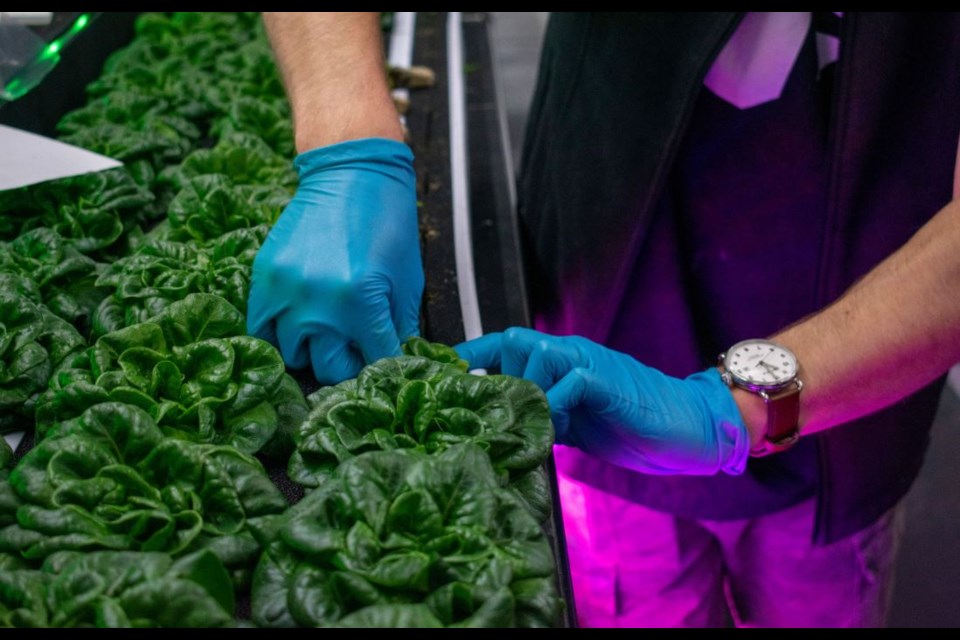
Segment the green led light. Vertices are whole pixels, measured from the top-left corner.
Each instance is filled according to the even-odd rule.
[[[30,88],[28,84],[17,78],[8,83],[4,91],[8,100],[12,100],[18,98],[27,92],[28,89]]]
[[[36,86],[59,61],[59,55],[66,45],[90,24],[93,14],[85,13],[79,16],[65,33],[59,38],[52,41],[43,48],[32,63],[22,68],[19,72],[5,87],[0,86],[0,100],[13,100],[25,94]]]
[[[89,24],[90,18],[90,14],[81,14],[75,21],[68,31],[59,38],[50,43],[45,50],[43,55],[51,55],[59,53],[62,48],[73,39],[81,31]]]

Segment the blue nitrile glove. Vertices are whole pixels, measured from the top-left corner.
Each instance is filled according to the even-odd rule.
[[[502,333],[492,333],[456,346],[458,354],[476,368],[500,367],[502,373],[532,380],[544,390],[550,406],[558,443],[575,447],[611,463],[645,473],[658,474],[713,474],[721,470],[731,474],[743,473],[748,455],[749,436],[731,392],[716,369],[702,371],[683,379],[671,377],[642,364],[627,354],[618,352],[581,337],[555,337],[531,329],[512,328]]]
[[[420,252],[413,155],[408,145],[384,138],[368,138],[339,143],[304,152],[294,160],[301,180],[294,197],[281,215],[255,258],[248,306],[247,327],[250,334],[277,343],[285,361],[291,368],[302,368],[311,362],[317,381],[329,385],[356,376],[364,364],[380,358],[399,355],[401,341],[419,333],[419,313],[424,281]]]

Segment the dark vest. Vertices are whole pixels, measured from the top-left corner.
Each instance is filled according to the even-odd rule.
[[[552,14],[545,40],[539,78],[527,128],[518,195],[532,305],[538,328],[560,334],[574,333],[608,344],[617,322],[650,322],[652,342],[657,340],[656,327],[694,326],[690,302],[672,286],[671,247],[649,243],[656,212],[670,194],[664,193],[707,71],[738,23],[738,13]],[[846,13],[844,20],[826,159],[827,173],[822,237],[815,248],[817,268],[811,274],[812,308],[822,308],[903,243],[950,200],[960,125],[960,15],[952,13]],[[817,464],[815,490],[819,502],[815,541],[828,543],[868,525],[906,493],[921,466],[943,378],[921,391],[867,418],[804,439]],[[566,452],[564,466],[574,477],[626,497],[651,494],[651,487],[662,488],[663,502],[651,506],[695,517],[725,517],[684,498],[696,483],[719,483],[733,495],[744,478],[646,477],[575,452]],[[664,275],[657,297],[656,318],[630,318],[621,307],[640,258]],[[713,364],[716,355],[695,344],[682,344],[671,350],[684,363],[672,371],[655,357],[643,360],[676,376]],[[750,462],[747,474],[754,484],[776,476],[778,456]],[[770,318],[769,323],[787,323],[801,318]],[[769,295],[792,295],[789,287]],[[734,509],[728,517],[740,517],[744,509]]]

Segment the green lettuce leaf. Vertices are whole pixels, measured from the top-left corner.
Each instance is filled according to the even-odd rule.
[[[266,100],[261,96],[239,95],[226,106],[227,113],[213,124],[211,131],[220,138],[239,133],[246,133],[255,135],[261,139],[277,154],[284,157],[292,157],[296,155],[296,149],[294,143],[292,122],[288,104],[285,100]]]
[[[549,490],[540,471],[552,449],[554,434],[546,397],[534,383],[522,379],[503,375],[478,376],[467,373],[465,364],[451,348],[414,338],[403,347],[409,353],[424,353],[383,359],[365,367],[355,379],[320,389],[308,398],[312,411],[294,433],[296,450],[289,463],[288,475],[309,488],[320,486],[342,462],[367,451],[413,448],[435,454],[459,443],[472,443],[486,451],[495,469],[540,518],[546,519],[551,510]]]
[[[68,242],[52,229],[40,227],[24,233],[8,244],[0,243],[0,276],[15,275],[22,279],[20,283],[0,282],[0,290],[17,291],[36,302],[42,302],[56,315],[71,323],[84,334],[88,333],[91,314],[105,295],[95,285],[101,265],[80,253]]]
[[[152,320],[103,335],[87,353],[88,366],[76,362],[72,368],[65,368],[37,402],[37,429],[42,438],[57,422],[73,418],[86,409],[103,402],[123,402],[143,409],[154,419],[165,435],[195,442],[231,445],[243,452],[277,456],[289,456],[294,428],[306,418],[307,404],[295,382],[285,372],[285,366],[277,348],[262,340],[244,335],[245,324],[239,311],[218,295],[189,294],[184,300],[173,303]]]
[[[282,512],[287,504],[258,460],[231,447],[198,444],[166,437],[148,413],[131,405],[107,401],[87,409],[80,417],[57,424],[19,463],[8,479],[14,494],[5,500],[0,490],[0,532],[0,551],[38,562],[59,551],[125,550],[136,551],[161,551],[178,556],[200,549],[209,549],[234,571],[252,566],[259,549],[251,537],[246,521]],[[2,514],[15,510],[16,520],[12,522]]]
[[[46,182],[17,189],[0,192],[0,220],[0,240],[10,240],[24,232],[39,227],[46,227],[56,232],[78,251],[84,254],[109,255],[107,251],[122,248],[122,238],[144,220],[145,207],[153,201],[153,195],[135,182],[128,172],[120,168],[101,172]]]
[[[142,187],[151,188],[156,175],[168,166],[178,164],[191,151],[199,145],[201,132],[197,125],[176,112],[174,104],[162,98],[151,97],[143,92],[121,89],[91,101],[87,105],[64,116],[57,125],[61,140],[123,161],[131,175]]]
[[[164,178],[177,187],[186,188],[190,180],[199,176],[219,174],[228,178],[233,184],[258,186],[267,185],[276,185],[295,190],[298,180],[288,157],[277,154],[260,137],[246,133],[235,133],[224,137],[212,149],[199,149],[188,155],[180,165],[165,172]]]
[[[420,337],[414,336],[406,340],[401,346],[404,355],[419,356],[424,357],[437,362],[453,365],[465,373],[468,369],[468,364],[465,360],[461,359],[455,350],[450,346],[443,344],[429,341]]]
[[[98,627],[120,628],[143,627],[209,628],[235,626],[233,592],[224,566],[211,552],[201,551],[177,561],[162,553],[101,551],[88,553],[61,552],[50,557],[41,570],[22,569],[0,574],[0,627],[45,627],[49,628]]]
[[[555,568],[551,547],[539,523],[512,491],[504,489],[486,453],[474,444],[457,444],[433,455],[411,450],[377,451],[362,454],[339,464],[325,483],[283,514],[253,531],[266,549],[254,574],[252,620],[262,626],[556,626],[561,605],[555,586]]]
[[[93,320],[93,335],[98,336],[143,322],[159,314],[172,304],[194,293],[212,294],[224,299],[243,313],[246,309],[253,259],[266,234],[266,226],[261,226],[224,233],[207,247],[198,246],[195,242],[178,242],[167,240],[152,240],[141,244],[133,255],[122,258],[103,268],[95,283],[100,290],[110,295],[100,303]]]
[[[288,189],[272,187],[275,179],[268,175],[272,170],[261,157],[265,152],[262,148],[259,153],[224,143],[200,158],[201,150],[189,157],[196,160],[192,163],[185,162],[179,169],[185,176],[182,186],[169,205],[169,238],[177,240],[194,241],[202,243],[216,240],[228,232],[273,224],[289,201],[292,194]],[[220,155],[214,154],[225,146],[232,152],[221,151]]]
[[[65,360],[84,346],[85,342],[74,327],[53,314],[42,305],[36,304],[23,297],[4,291],[0,291],[0,434],[24,425],[23,421],[33,417],[36,399],[46,387],[52,374]]]

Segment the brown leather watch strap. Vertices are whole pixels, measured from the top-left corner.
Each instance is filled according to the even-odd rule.
[[[799,438],[799,396],[803,385],[799,380],[795,380],[792,384],[783,390],[772,394],[764,392],[760,394],[763,398],[767,407],[767,421],[764,439],[750,452],[753,457],[766,455],[789,449]]]

